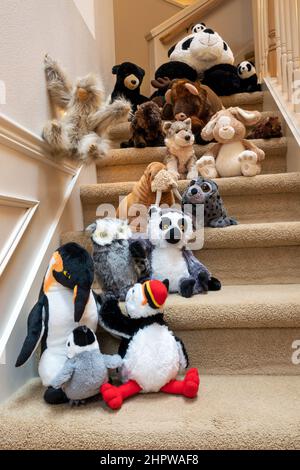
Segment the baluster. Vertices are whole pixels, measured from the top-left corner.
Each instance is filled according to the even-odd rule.
[[[282,0],[274,0],[275,18],[275,38],[276,46],[277,68],[277,81],[278,85],[282,85],[282,64],[281,66],[282,49],[281,33],[280,28],[280,9],[279,2]]]
[[[275,20],[275,9],[274,0],[269,0],[268,3],[268,23],[269,39],[269,43],[268,66],[268,71],[270,76],[272,77],[276,77],[277,70],[276,63],[277,59],[276,52],[276,43]]]
[[[269,27],[268,8],[269,0],[262,0],[263,18],[263,42],[264,62],[264,76],[268,76],[268,66],[269,46]]]
[[[282,1],[283,0],[279,0],[279,15],[280,25],[281,47],[281,58],[282,80],[282,90],[285,94],[287,91],[288,85],[287,72],[287,42],[286,38],[285,17],[285,4],[286,0]]]
[[[297,113],[300,113],[300,0],[292,0],[293,6],[292,15],[293,13],[292,22],[292,29],[293,51],[293,64],[294,68],[293,79],[294,83],[293,84],[294,91],[293,96],[294,111]]]
[[[292,35],[292,31],[291,8],[291,0],[285,0],[284,5],[285,3],[285,27],[286,31],[287,49],[287,85],[288,101],[292,103],[293,81],[293,56]]]

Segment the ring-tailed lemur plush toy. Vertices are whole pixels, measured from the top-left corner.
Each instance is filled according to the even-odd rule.
[[[107,383],[101,386],[101,392],[104,400],[110,408],[117,409],[121,407],[124,399],[139,393],[160,392],[183,395],[188,398],[196,398],[199,386],[199,377],[197,369],[190,369],[186,374],[183,380],[176,380],[178,372],[188,367],[188,356],[183,343],[173,333],[165,322],[163,314],[164,306],[168,293],[168,281],[149,280],[143,283],[137,283],[127,293],[125,305],[126,315],[122,313],[116,298],[109,296],[100,301],[99,318],[100,325],[109,332],[121,338],[119,353],[123,360],[120,373],[123,384],[117,387]]]
[[[169,289],[171,293],[178,293],[184,297],[190,297],[194,294],[206,292],[209,290],[219,290],[221,287],[221,283],[211,275],[207,268],[199,261],[187,247],[189,241],[192,237],[193,233],[192,219],[189,215],[185,215],[182,211],[174,209],[163,209],[152,206],[150,209],[150,215],[147,228],[147,238],[143,237],[133,240],[130,247],[133,257],[139,260],[144,257],[148,259],[151,278],[162,280],[169,279]]]
[[[258,79],[255,67],[253,63],[249,61],[243,61],[237,66],[238,72],[238,74],[241,80],[241,85],[242,91],[246,92],[250,92],[261,91],[261,86],[262,85],[258,84]]]
[[[200,216],[202,216],[202,211],[197,214],[197,207],[200,205],[204,205],[204,226],[213,228],[226,227],[232,225],[237,225],[237,221],[233,218],[229,217],[218,189],[218,185],[212,180],[199,177],[198,179],[192,180],[182,195],[182,210],[191,215],[193,219],[194,228],[198,226],[197,222],[202,222],[196,219]]]

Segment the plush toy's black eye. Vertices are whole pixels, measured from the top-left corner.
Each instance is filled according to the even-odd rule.
[[[68,341],[67,346],[70,347],[70,342],[69,343]]]
[[[190,38],[185,41],[184,42],[182,45],[182,49],[185,50],[189,49],[190,46],[193,39],[194,38]]]
[[[247,67],[248,71],[251,71],[251,64],[249,63],[247,63]]]
[[[201,186],[202,191],[205,193],[207,193],[211,191],[211,188],[209,184],[207,183],[203,183]]]
[[[164,217],[161,219],[160,226],[159,224],[160,229],[164,231],[168,229],[171,225],[172,223],[170,219],[166,217]]]
[[[185,219],[183,218],[178,221],[178,226],[179,228],[182,232],[186,232],[185,231],[187,228],[187,223]]]
[[[226,52],[228,49],[228,47],[226,43],[224,41],[223,43],[223,47]]]

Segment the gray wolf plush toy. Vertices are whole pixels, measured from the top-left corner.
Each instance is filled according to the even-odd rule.
[[[128,142],[122,142],[120,146],[124,148],[131,147],[143,148],[147,146],[152,147],[163,146],[163,140],[161,112],[159,107],[156,103],[149,101],[138,106],[131,122],[131,137]]]
[[[61,389],[57,390],[51,387],[52,382],[67,361],[66,346],[67,338],[78,325],[85,325],[96,332],[98,316],[95,298],[91,289],[94,277],[94,270],[92,258],[87,251],[76,243],[67,243],[56,250],[52,256],[43,283],[38,301],[31,311],[28,318],[27,335],[16,363],[16,368],[22,365],[31,357],[41,340],[41,355],[39,363],[39,372],[43,385],[48,387],[44,396],[45,401],[50,404],[62,403],[68,400]]]
[[[168,281],[151,280],[141,284],[135,284],[128,292],[125,305],[127,316],[122,313],[116,299],[112,297],[105,298],[99,313],[99,322],[107,331],[112,332],[122,338],[118,353],[124,358],[121,370],[122,385],[117,387],[107,383],[101,386],[101,391],[104,400],[111,409],[119,409],[125,399],[141,392],[147,393],[160,391],[165,393],[182,395],[188,398],[195,398],[198,392],[199,384],[199,377],[198,370],[194,368],[189,370],[182,381],[176,380],[177,374],[188,367],[188,356],[183,343],[168,327],[164,320],[163,315],[164,304],[168,294]]]
[[[196,159],[193,145],[195,140],[192,131],[192,123],[190,118],[188,118],[183,121],[165,122],[163,129],[165,136],[165,144],[167,148],[167,151],[165,159],[165,163],[168,171],[172,172],[177,179],[190,179],[197,178],[198,172],[196,165]]]
[[[163,209],[153,206],[150,210],[150,215],[147,230],[147,238],[141,237],[133,241],[130,247],[132,255],[139,261],[144,258],[148,259],[149,266],[147,267],[151,278],[160,280],[169,279],[169,289],[171,293],[178,293],[184,297],[190,297],[194,294],[206,292],[209,290],[217,290],[221,289],[221,283],[216,279],[212,277],[208,270],[194,255],[186,246],[192,237],[193,233],[192,218],[181,211],[174,209]]]
[[[186,213],[190,213],[193,219],[194,228],[197,228],[197,207],[200,205],[204,205],[204,227],[214,227],[212,228],[225,227],[238,224],[234,218],[228,217],[223,201],[219,193],[218,186],[214,181],[200,177],[195,180],[192,180],[182,195],[182,210]]]
[[[142,259],[140,263],[135,263],[131,255],[129,243],[132,233],[126,220],[108,218],[98,219],[99,220],[87,227],[86,231],[90,233],[93,244],[93,258],[95,269],[95,275],[104,293],[113,294],[122,301],[124,301],[128,290],[139,278],[144,276],[144,271],[145,267],[142,268]]]
[[[43,137],[57,157],[67,157],[87,163],[106,155],[109,149],[109,141],[103,137],[111,124],[127,120],[131,109],[130,103],[121,98],[110,104],[103,104],[104,93],[102,84],[97,76],[90,74],[77,80],[74,88],[72,89],[63,72],[55,61],[46,55],[45,60],[45,66],[47,85],[52,101],[64,110],[60,119],[55,119],[47,123],[43,130]]]
[[[118,355],[109,355],[101,354],[98,342],[95,335],[92,330],[85,326],[79,326],[72,331],[67,340],[67,359],[62,369],[52,381],[52,387],[56,389],[62,389],[67,397],[71,402],[71,404],[80,405],[85,399],[100,394],[100,386],[109,381],[108,369],[116,369],[122,365],[122,358]]]

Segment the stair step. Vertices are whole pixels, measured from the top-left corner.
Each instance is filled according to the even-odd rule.
[[[163,162],[166,154],[166,147],[156,147],[154,148],[148,147],[143,149],[134,148],[122,149],[111,149],[108,155],[97,163],[97,179],[98,183],[107,182],[114,182],[137,181],[142,175],[147,165],[154,161]],[[252,140],[258,147],[265,151],[266,157],[262,164],[262,174],[277,173],[282,173],[286,172],[286,163],[287,141],[285,137],[280,138]],[[214,144],[209,144],[205,146],[195,145],[195,152],[198,159]]]
[[[218,186],[228,211],[229,215],[236,217],[240,223],[249,223],[291,221],[299,220],[300,214],[300,173],[283,173],[272,175],[261,175],[251,178],[241,177],[216,179]],[[127,195],[133,188],[133,182],[122,182],[118,183],[106,183],[81,186],[80,194],[83,207],[84,220],[85,227],[96,219],[98,205],[103,204],[111,204],[117,209],[119,202],[119,197]],[[182,192],[188,186],[188,181],[179,181],[179,190]]]
[[[221,97],[223,104],[226,108],[238,106],[250,110],[257,110],[262,112],[263,108],[263,98],[264,100],[263,92],[256,92],[254,93],[244,93],[236,94],[231,96]],[[113,126],[109,129],[108,136],[112,141],[117,141],[128,140],[130,133],[129,134],[130,123],[122,123],[115,126]],[[263,112],[264,116],[278,114],[271,111]]]
[[[122,449],[159,449],[166,450],[195,449],[297,449],[300,445],[299,429],[300,425],[300,404],[299,397],[300,377],[242,376],[216,376],[202,375],[198,399],[192,400],[185,400],[181,397],[166,395],[161,393],[136,396],[125,402],[121,410],[117,412],[110,412],[102,401],[94,401],[76,409],[66,405],[50,407],[42,401],[43,389],[38,379],[31,381],[7,402],[0,407],[1,449],[105,449],[109,450]]]
[[[289,284],[300,283],[300,222],[287,222],[283,223],[247,224],[220,229],[205,229],[203,249],[194,251],[195,255],[206,265],[213,275],[221,280],[223,285],[264,284],[272,284],[276,283]],[[92,246],[88,235],[83,232],[67,232],[60,238],[62,243],[74,241],[82,245],[91,252]]]

